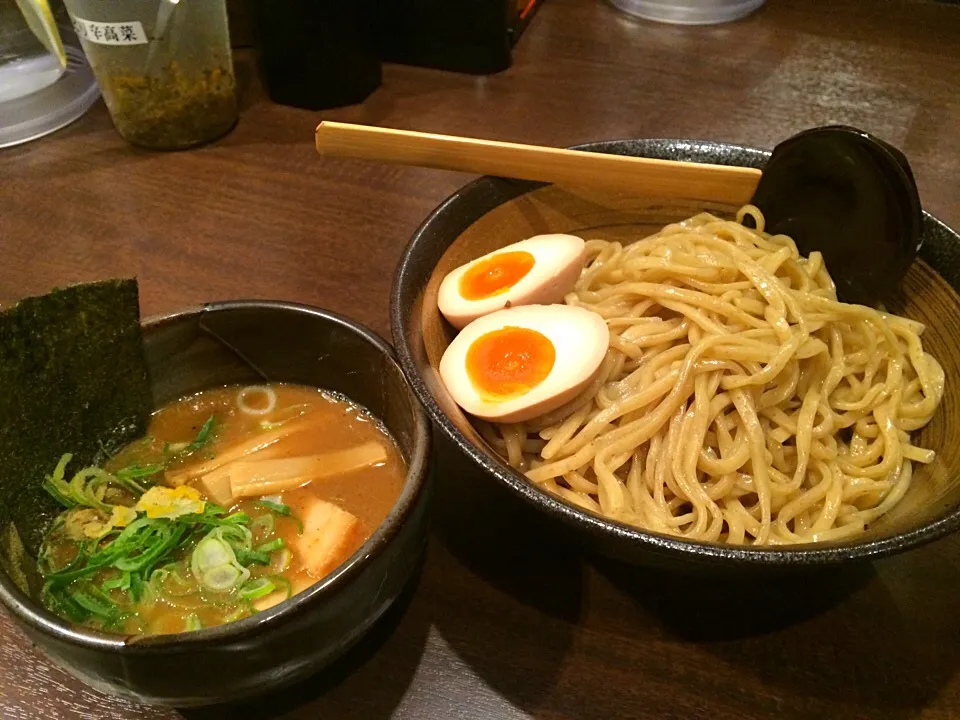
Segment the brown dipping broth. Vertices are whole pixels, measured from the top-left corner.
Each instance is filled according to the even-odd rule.
[[[281,575],[291,583],[293,593],[300,592],[319,580],[301,563],[294,548],[299,532],[299,519],[314,498],[326,500],[357,517],[362,528],[339,559],[341,563],[362,545],[382,523],[401,493],[407,468],[397,446],[380,422],[363,408],[324,390],[289,384],[267,384],[276,394],[276,405],[269,413],[253,415],[241,410],[236,402],[241,385],[204,391],[164,406],[152,415],[147,437],[124,448],[105,466],[109,472],[134,464],[145,465],[162,459],[165,446],[190,442],[210,417],[215,416],[214,438],[202,451],[180,463],[170,465],[167,470],[188,467],[215,457],[219,452],[268,429],[261,424],[286,422],[308,413],[318,421],[320,432],[286,438],[278,458],[320,454],[353,447],[372,440],[387,448],[387,461],[269,496],[270,500],[289,506],[293,516],[282,516],[258,505],[258,499],[245,499],[232,505],[230,512],[245,512],[253,519],[272,515],[273,529],[252,523],[254,547],[282,537],[290,557],[289,565],[280,572],[281,551],[272,552],[270,566],[250,565],[251,579]],[[120,629],[126,632],[150,634],[183,632],[192,618],[206,628],[245,617],[253,613],[202,589],[189,572],[186,577],[169,577],[163,582],[166,592],[159,600],[137,603],[136,614]],[[68,559],[75,551],[73,541],[51,535],[48,541],[58,557]],[[286,598],[286,590],[279,591],[253,602],[255,610],[263,610]],[[267,397],[263,392],[249,392],[245,397],[246,405],[256,410],[266,407]],[[197,480],[189,483],[204,494]],[[98,582],[110,577],[101,572]]]

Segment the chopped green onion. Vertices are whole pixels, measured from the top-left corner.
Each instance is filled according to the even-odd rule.
[[[68,596],[63,588],[55,587],[53,583],[47,582],[44,586],[41,593],[44,604],[53,611],[60,615],[65,617],[75,623],[81,623],[89,618],[90,612],[79,605]]]
[[[80,591],[72,592],[71,599],[81,607],[100,619],[112,621],[119,612],[119,607],[115,603],[108,599],[97,598],[90,594]]]
[[[203,624],[199,617],[195,613],[191,613],[191,614],[187,616],[185,626],[185,631],[194,631],[198,630],[203,629]]]
[[[268,553],[285,548],[285,541],[281,538],[277,538],[261,545],[256,548],[256,552]]]
[[[114,473],[117,477],[122,477],[130,479],[136,479],[157,474],[165,469],[161,463],[152,463],[145,465],[133,465],[122,468]]]
[[[116,480],[116,478],[100,468],[94,467],[89,467],[81,470],[75,474],[70,483],[73,498],[81,505],[92,507],[109,512],[112,508],[109,504],[103,501],[103,496],[108,484]]]
[[[228,544],[218,537],[214,538],[209,536],[199,543],[193,554],[193,564],[201,568],[210,568],[225,564],[229,564],[234,558],[234,554]]]
[[[211,502],[207,502],[205,506],[204,510],[202,514],[205,518],[214,518],[218,515],[222,515],[225,511],[225,509],[215,503]]]
[[[114,475],[94,466],[83,468],[74,475],[69,482],[65,480],[65,469],[73,456],[68,453],[62,456],[52,474],[45,479],[41,486],[63,506],[70,508],[80,505],[109,512],[112,506],[103,500],[107,487],[113,484],[126,488],[134,493],[142,494],[146,490],[136,482],[136,478],[146,477],[162,470],[162,466],[131,466]]]
[[[284,548],[274,554],[272,558],[271,567],[275,572],[281,572],[287,569],[291,564],[293,556],[291,552],[288,548]]]
[[[266,514],[260,515],[253,519],[250,524],[249,527],[252,532],[255,532],[262,527],[266,535],[272,533],[275,527],[274,515],[268,513]]]
[[[291,508],[287,505],[263,499],[261,499],[255,503],[257,506],[262,507],[282,516],[287,516],[294,520],[297,524],[299,533],[302,534],[303,530],[303,525],[299,518],[292,514]]]
[[[76,555],[64,565],[56,569],[53,568],[50,560],[49,553],[45,546],[42,551],[38,564],[44,577],[48,577],[55,574],[70,571],[76,569],[84,564],[88,557],[88,553],[84,544],[77,545],[77,549]]]
[[[250,549],[252,542],[252,534],[246,526],[232,523],[219,525],[219,534],[222,539],[232,544],[235,549]]]
[[[251,550],[238,550],[236,554],[237,556],[237,561],[244,566],[248,566],[253,564],[266,565],[270,563],[270,558],[269,553]]]
[[[285,504],[274,502],[269,500],[261,499],[255,503],[256,505],[272,511],[283,516],[289,516],[291,513],[291,508]]]
[[[60,554],[59,539],[45,542],[39,553],[38,566],[45,580],[42,598],[46,608],[75,623],[91,622],[100,629],[120,628],[128,632],[145,623],[136,611],[138,605],[147,606],[159,601],[184,609],[185,623],[193,623],[188,616],[203,599],[203,589],[225,594],[217,602],[228,612],[242,618],[256,612],[250,601],[281,588],[291,592],[289,582],[279,577],[254,583],[250,581],[250,568],[256,564],[267,566],[267,572],[276,572],[290,562],[291,553],[282,539],[274,536],[277,515],[294,518],[289,507],[273,499],[260,503],[266,511],[233,513],[210,502],[201,511],[172,518],[148,518],[141,514],[124,528],[114,528],[101,537],[88,539],[66,536],[75,542],[76,555]],[[167,462],[132,464],[112,474],[96,467],[83,468],[71,477],[67,476],[71,455],[65,455],[43,485],[62,505],[72,508],[87,507],[108,514],[114,506],[113,489],[122,487],[136,495],[146,492],[139,483],[151,486],[152,480],[141,480],[164,471]],[[210,418],[198,434],[199,443],[209,442],[215,427]],[[65,530],[67,513],[61,513],[51,527],[58,539]]]
[[[240,588],[239,595],[242,598],[248,600],[255,600],[270,594],[276,589],[276,585],[267,578],[259,578],[254,580],[249,581]]]
[[[113,564],[117,569],[131,571],[141,571],[148,576],[152,570],[168,553],[179,545],[188,528],[165,518],[149,520],[142,518],[129,525],[108,548],[119,542],[130,529],[145,521],[149,522],[142,534],[147,546],[141,552],[117,559]]]
[[[114,600],[104,591],[101,588],[91,584],[89,588],[90,593],[99,600],[109,606],[110,605],[117,606],[118,611],[119,608]]]
[[[41,486],[61,504],[68,508],[73,507],[77,504],[77,500],[73,499],[70,487],[65,480],[65,471],[66,467],[72,458],[72,454],[66,452],[60,459],[52,474],[46,478]]]
[[[165,466],[158,463],[154,463],[146,465],[132,465],[121,469],[114,473],[114,477],[117,483],[135,493],[143,494],[147,489],[135,480],[151,477],[164,471]]]
[[[211,415],[205,422],[192,442],[190,442],[179,454],[189,454],[203,448],[212,439],[215,423],[215,416]]]
[[[234,550],[224,537],[224,532],[228,529],[241,529],[236,526],[222,526],[214,529],[198,543],[192,554],[191,561],[191,570],[195,578],[206,588],[217,591],[224,591],[232,589],[249,578],[250,572],[238,562]]]
[[[102,583],[101,588],[104,592],[115,589],[118,589],[126,591],[130,588],[133,576],[128,572],[124,572],[118,577],[110,579]]]
[[[181,565],[171,565],[169,570],[170,576],[174,581],[178,583],[183,587],[190,587],[190,579],[180,574]]]
[[[271,577],[271,579],[275,584],[279,584],[282,588],[286,590],[287,595],[286,600],[293,596],[292,586],[291,582],[285,577],[281,575],[276,575]]]
[[[212,414],[204,423],[193,440],[189,442],[165,443],[162,451],[168,462],[177,460],[190,455],[202,449],[211,442],[215,433],[216,419]]]
[[[145,584],[142,577],[139,573],[131,573],[130,578],[129,588],[128,592],[133,602],[139,602],[143,597]]]
[[[185,577],[180,573],[184,566],[180,563],[172,563],[156,570],[151,574],[148,587],[152,587],[157,595],[162,597],[169,602],[173,598],[180,598],[192,595],[197,592],[196,581],[193,577]]]
[[[225,591],[233,589],[242,579],[242,574],[237,568],[230,564],[224,564],[212,568],[204,572],[201,578],[201,582],[206,588],[216,591]]]

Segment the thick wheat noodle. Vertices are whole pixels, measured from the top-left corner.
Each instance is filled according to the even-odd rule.
[[[564,407],[526,423],[499,426],[481,423],[481,433],[493,447],[539,486],[582,508],[653,531],[699,540],[765,545],[842,539],[861,532],[904,497],[913,476],[912,462],[931,462],[934,452],[913,446],[908,435],[930,421],[943,395],[944,373],[936,360],[922,350],[922,323],[836,300],[835,288],[819,253],[802,258],[790,237],[764,233],[761,212],[747,205],[733,222],[702,214],[627,246],[601,239],[587,242],[588,263],[566,303],[591,309],[605,318],[611,333],[611,347],[593,384]],[[746,216],[753,218],[756,230],[742,224]]]

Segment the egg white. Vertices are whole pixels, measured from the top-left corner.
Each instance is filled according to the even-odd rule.
[[[479,418],[500,422],[518,422],[536,417],[559,407],[573,398],[594,379],[609,346],[609,331],[603,317],[586,309],[564,305],[530,305],[509,308],[486,315],[469,324],[451,343],[441,359],[439,370],[444,385],[454,400],[463,410]],[[523,395],[501,401],[491,401],[475,388],[466,368],[466,355],[475,341],[488,333],[506,327],[527,328],[541,333],[550,340],[556,351],[555,363],[546,378]]]
[[[546,305],[562,301],[563,297],[572,290],[584,265],[586,256],[584,239],[572,235],[551,234],[535,236],[491,252],[453,270],[443,280],[438,291],[438,307],[448,322],[460,329],[479,317],[508,307],[539,304]],[[534,257],[534,264],[530,271],[514,285],[500,294],[476,300],[465,299],[460,292],[460,280],[471,267],[502,252],[529,252]]]

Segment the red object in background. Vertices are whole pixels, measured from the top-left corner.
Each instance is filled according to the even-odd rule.
[[[528,0],[521,10],[520,8],[519,17],[520,20],[525,20],[529,15],[538,3],[538,0]]]

